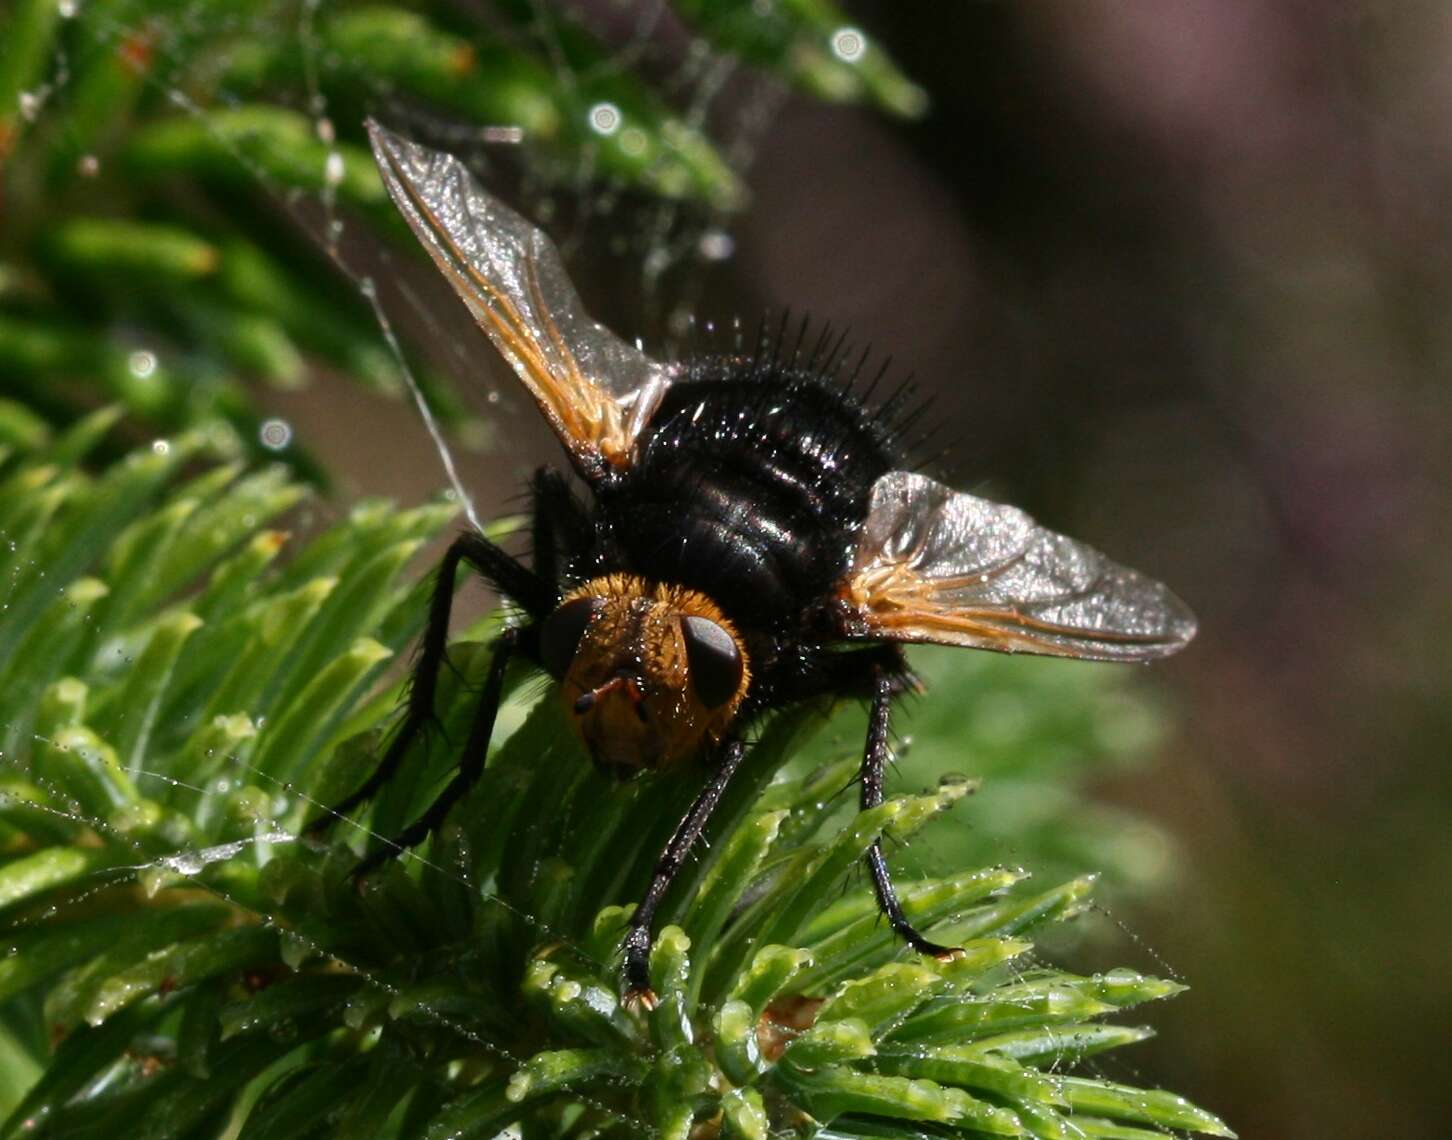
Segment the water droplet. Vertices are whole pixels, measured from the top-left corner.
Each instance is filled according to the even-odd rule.
[[[606,136],[612,135],[620,128],[622,117],[618,107],[612,103],[606,102],[600,102],[590,108],[587,115],[587,121],[592,130],[601,135]]]
[[[274,451],[279,451],[285,448],[291,441],[293,430],[288,422],[278,418],[273,418],[265,421],[261,426],[259,432],[259,439],[263,446]]]
[[[76,15],[79,9],[79,5],[78,0],[57,0],[57,13],[64,19],[71,19]]]
[[[137,378],[144,379],[151,377],[155,372],[157,365],[157,356],[149,350],[137,350],[130,354],[127,361],[128,370]]]
[[[640,157],[646,153],[648,142],[647,137],[643,131],[636,127],[630,127],[620,133],[620,148],[626,154],[633,157]]]
[[[96,155],[91,154],[81,155],[77,162],[77,172],[81,177],[90,178],[96,177],[100,170],[100,162]]]
[[[18,104],[21,115],[28,121],[34,121],[44,103],[44,97],[43,93],[23,91],[18,95]]]
[[[169,453],[170,445],[168,441],[163,439],[153,440],[152,447],[153,452],[158,455],[165,455]],[[130,663],[129,657],[127,662]]]
[[[865,52],[867,44],[866,36],[856,27],[845,26],[837,30],[831,37],[832,52],[842,61],[852,63],[860,59]]]
[[[165,868],[183,876],[192,876],[201,872],[207,863],[199,852],[183,852],[170,856],[163,857],[159,862]]]
[[[698,251],[701,257],[708,261],[723,261],[731,257],[734,252],[734,239],[724,231],[717,229],[713,229],[705,232],[698,241]]]
[[[325,164],[324,176],[326,183],[330,186],[336,186],[343,180],[345,169],[343,158],[340,152],[332,151],[328,154]]]

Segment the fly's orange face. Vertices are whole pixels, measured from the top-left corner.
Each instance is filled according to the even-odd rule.
[[[589,581],[567,595],[541,631],[541,656],[562,683],[561,694],[581,739],[598,766],[624,779],[643,769],[669,768],[720,739],[738,712],[750,682],[749,662],[740,635],[716,605],[700,593],[627,575],[611,575]]]

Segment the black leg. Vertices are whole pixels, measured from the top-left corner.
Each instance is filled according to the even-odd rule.
[[[894,678],[879,671],[872,699],[867,737],[861,769],[860,805],[863,811],[883,803],[884,770],[889,753],[888,736],[891,701],[894,694]],[[893,930],[917,952],[942,959],[956,957],[962,951],[931,942],[918,933],[904,915],[891,880],[879,838],[872,844],[865,856],[880,908]]]
[[[447,550],[438,570],[427,620],[411,682],[404,719],[375,770],[360,788],[329,808],[303,830],[304,837],[325,833],[335,822],[372,797],[394,775],[405,754],[434,713],[438,671],[445,658],[449,622],[459,564],[465,560],[538,619],[554,608],[556,598],[554,588],[519,564],[515,559],[474,531],[460,535]]]
[[[541,620],[552,612],[558,603],[559,596],[555,581],[528,569],[515,558],[476,532],[471,531],[460,536],[449,549],[462,548],[461,555],[503,595],[515,603],[535,620]]]
[[[900,646],[893,643],[881,643],[849,650],[806,650],[788,664],[754,682],[754,695],[763,697],[768,705],[791,703],[826,695],[870,700],[875,694],[879,676],[888,676],[895,694],[915,690],[919,685],[911,673]]]
[[[721,747],[718,766],[677,827],[658,861],[645,895],[633,913],[623,946],[624,1002],[653,1008],[658,1001],[649,984],[649,959],[653,941],[652,925],[655,913],[670,884],[716,808],[726,787],[745,755],[745,744],[738,740],[729,740]]]
[[[536,575],[548,582],[559,582],[561,574],[561,555],[569,556],[576,555],[591,546],[591,526],[588,515],[573,494],[564,473],[550,466],[541,466],[535,472],[531,481],[533,508],[533,567]]]
[[[445,818],[453,806],[468,793],[484,770],[487,753],[501,699],[506,668],[517,641],[516,631],[508,630],[497,640],[488,675],[458,769],[451,781],[422,815],[402,831],[368,854],[353,870],[354,878],[359,877],[397,855],[423,841]]]

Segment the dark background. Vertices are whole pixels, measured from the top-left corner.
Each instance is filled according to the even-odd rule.
[[[1133,1058],[1140,1078],[1173,1087],[1221,1114],[1245,1137],[1431,1137],[1448,1135],[1449,907],[1449,713],[1448,377],[1452,338],[1452,6],[1439,1],[1139,0],[945,4],[916,0],[851,8],[933,97],[933,112],[917,125],[787,97],[759,138],[749,211],[733,225],[736,255],[701,279],[703,317],[787,306],[842,323],[914,372],[956,444],[944,476],[1007,499],[1174,586],[1199,612],[1202,632],[1190,651],[1153,671],[1179,712],[1155,774],[1106,784],[1102,793],[1157,817],[1179,840],[1184,873],[1173,897],[1114,916],[1127,928],[1111,959],[1188,979],[1193,992],[1146,1014],[1163,1035]],[[438,465],[420,429],[394,405],[328,384],[303,397],[268,397],[344,480],[346,489],[417,501],[441,484]],[[554,449],[530,407],[507,398],[500,407],[502,450],[467,464],[484,513],[508,509],[520,475]],[[590,306],[633,335],[629,306],[605,272],[580,280]]]

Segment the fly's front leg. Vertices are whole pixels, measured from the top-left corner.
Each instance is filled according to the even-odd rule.
[[[558,582],[564,569],[592,544],[593,528],[588,514],[572,492],[567,476],[556,468],[547,465],[537,468],[530,483],[533,508],[532,527],[534,572],[550,583]]]
[[[457,772],[443,791],[418,819],[367,855],[353,870],[355,880],[401,852],[419,844],[444,820],[451,809],[474,785],[484,770],[488,747],[501,701],[506,668],[519,640],[519,631],[511,629],[502,634],[496,643],[490,669]]]
[[[876,670],[866,743],[860,771],[860,806],[863,811],[883,803],[883,784],[885,767],[889,756],[889,722],[891,702],[895,687],[893,678],[881,670]],[[865,856],[880,909],[894,931],[919,953],[942,959],[950,959],[961,954],[961,950],[931,942],[916,931],[903,913],[878,838],[868,849]]]
[[[652,926],[655,913],[670,884],[705,827],[745,754],[745,744],[738,740],[729,740],[721,748],[718,766],[677,827],[659,859],[646,892],[633,914],[623,945],[623,964],[624,1000],[627,1005],[637,1004],[654,1009],[658,999],[650,987],[648,966],[653,940]]]
[[[444,662],[457,572],[461,562],[468,562],[503,593],[512,598],[539,620],[551,611],[557,598],[553,586],[518,563],[514,558],[476,532],[470,531],[459,536],[449,547],[439,567],[431,599],[428,617],[412,676],[404,719],[372,774],[356,791],[334,804],[304,828],[303,836],[316,836],[325,832],[338,820],[369,799],[392,778],[411,745],[433,716],[439,669]]]

